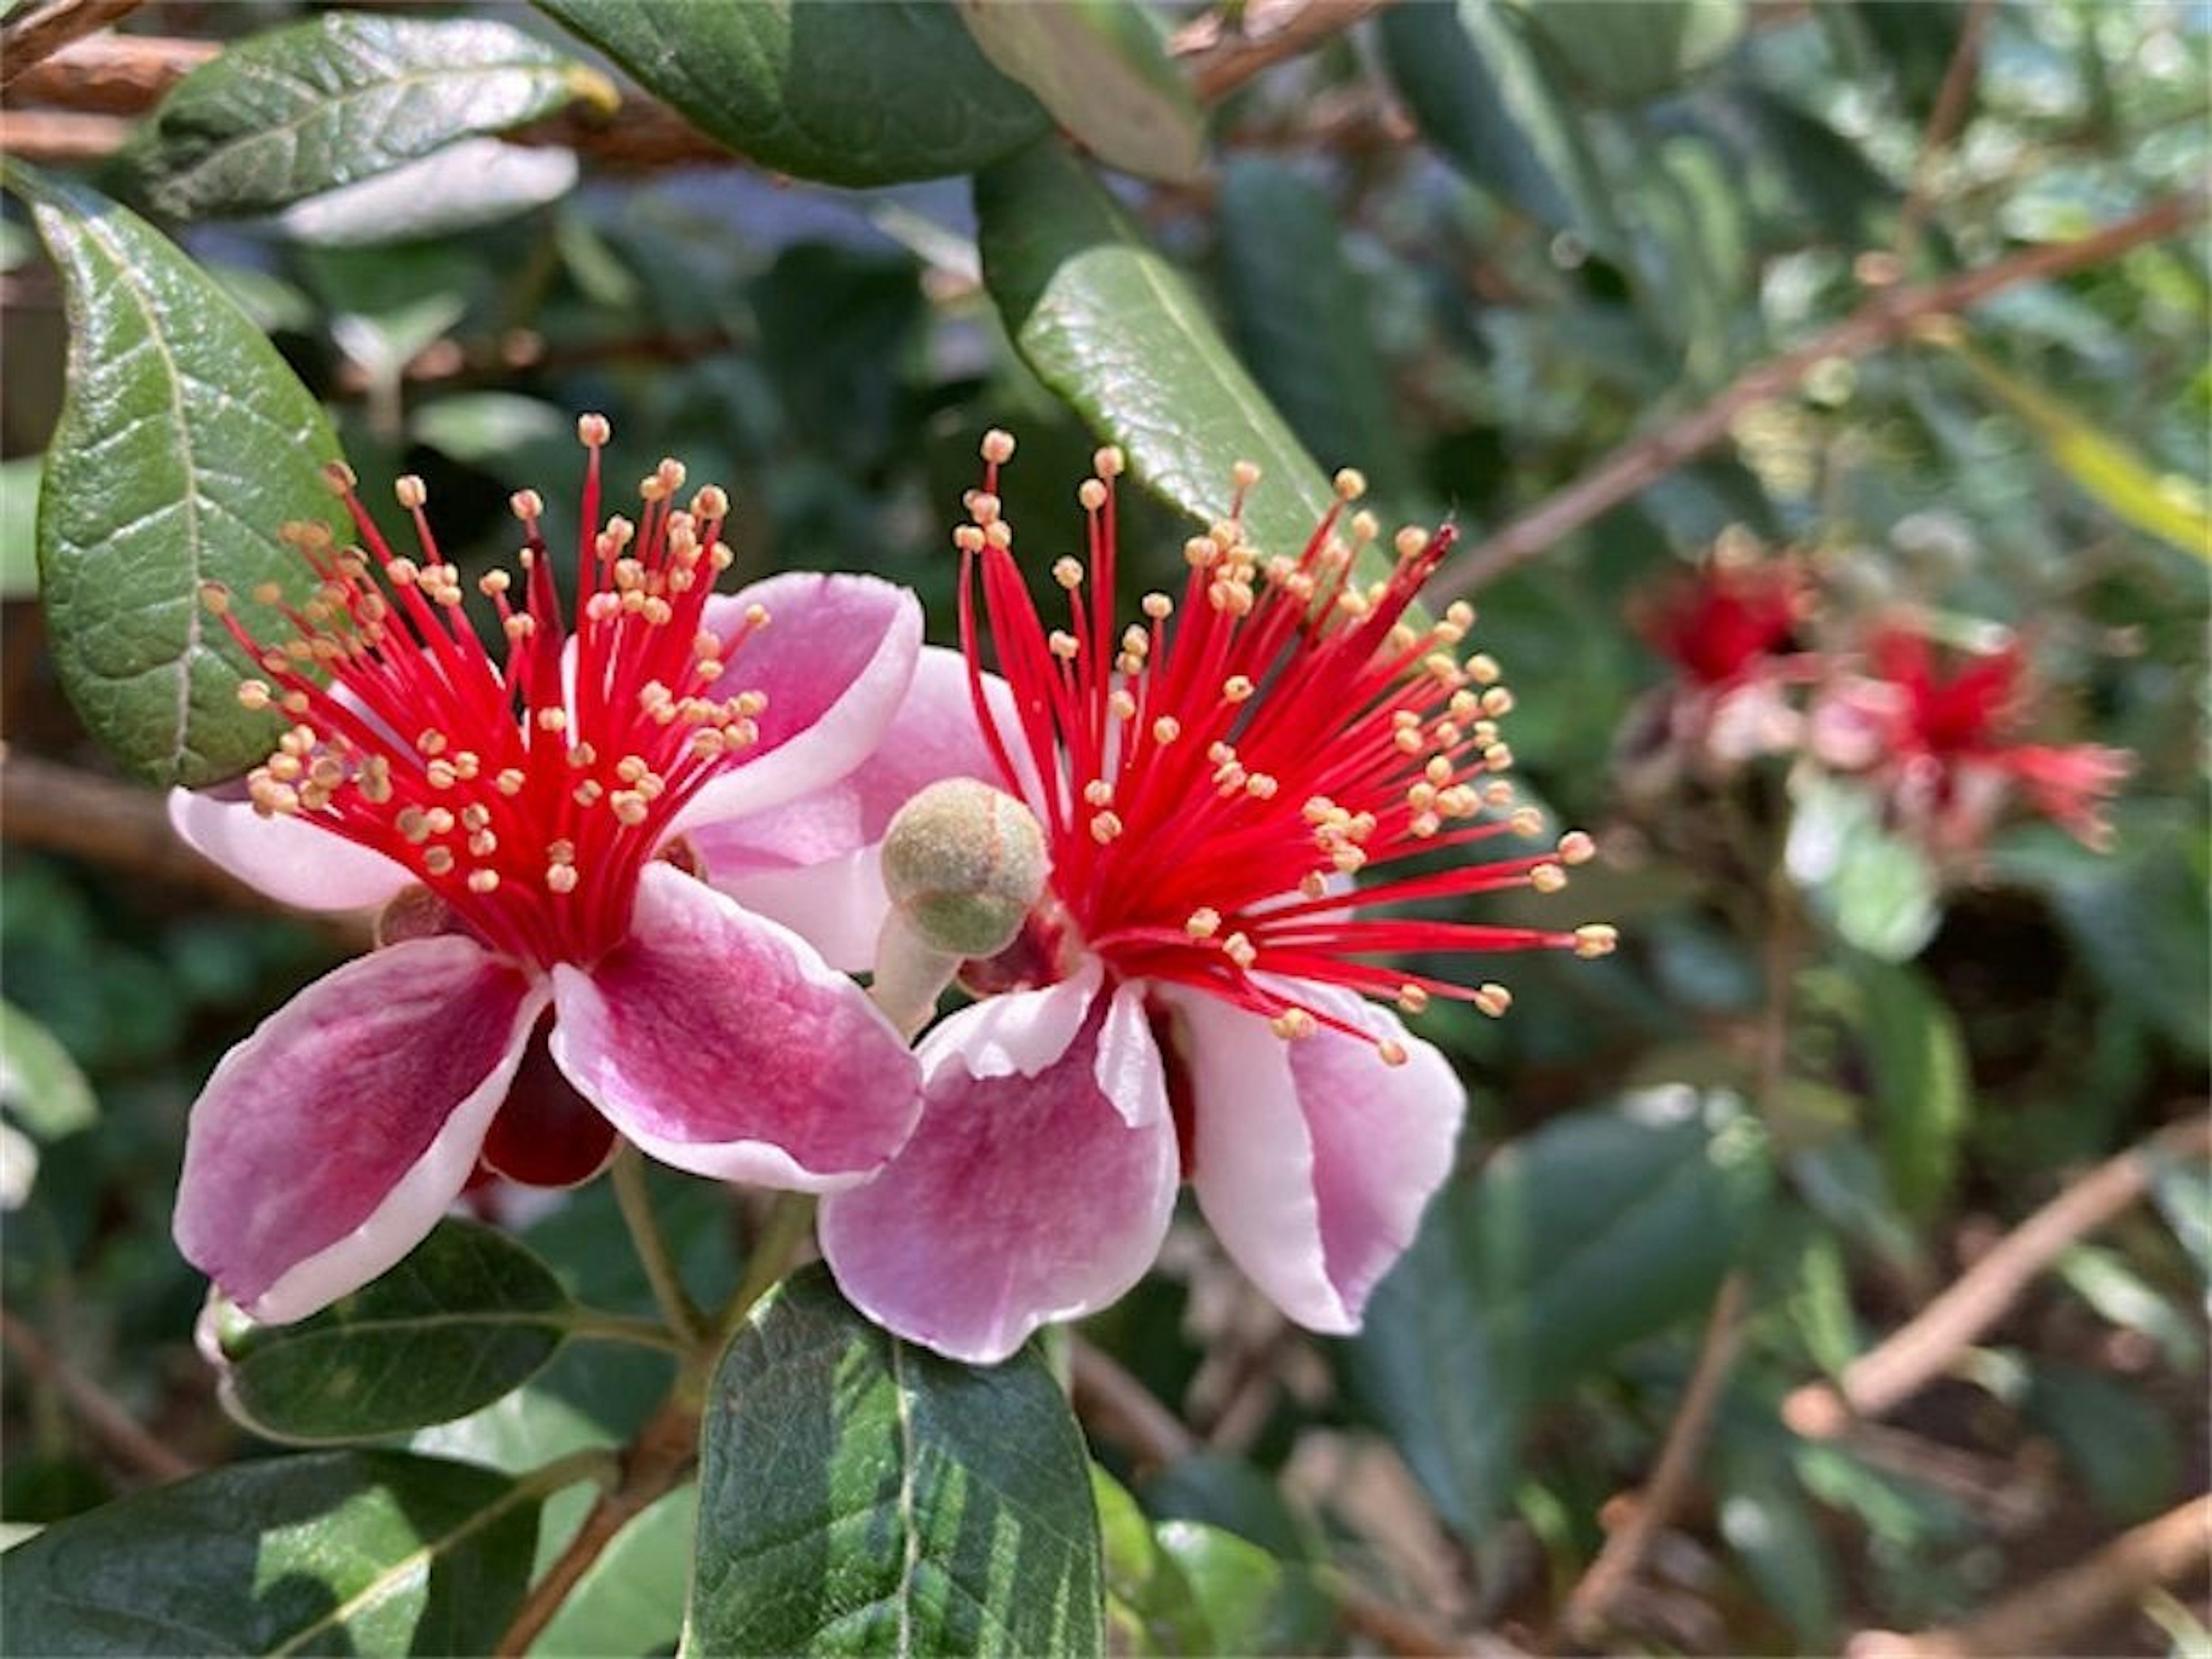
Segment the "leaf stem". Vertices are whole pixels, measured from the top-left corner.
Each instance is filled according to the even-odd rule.
[[[706,1334],[702,1314],[684,1287],[675,1261],[653,1216],[641,1154],[626,1141],[617,1151],[610,1172],[621,1214],[665,1322],[684,1351],[698,1345]]]
[[[691,1352],[691,1344],[683,1336],[655,1320],[581,1309],[568,1322],[567,1329],[569,1335],[584,1340],[612,1342],[651,1348],[683,1356]]]
[[[749,1256],[745,1273],[738,1288],[716,1317],[714,1328],[726,1338],[760,1300],[788,1271],[811,1229],[816,1201],[811,1194],[783,1191],[776,1195]]]
[[[619,1456],[599,1448],[573,1455],[536,1472],[529,1480],[553,1491],[578,1477],[564,1474],[567,1466],[593,1459],[608,1466],[605,1488],[562,1552],[532,1588],[494,1651],[502,1658],[525,1654],[545,1629],[592,1565],[626,1524],[688,1478],[696,1457],[697,1413],[673,1393]]]

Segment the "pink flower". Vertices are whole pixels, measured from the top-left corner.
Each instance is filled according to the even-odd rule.
[[[1190,574],[1181,601],[1148,594],[1139,623],[1116,629],[1112,450],[1079,493],[1089,520],[1089,562],[1063,557],[1052,568],[1069,608],[1065,627],[1051,628],[1032,605],[994,490],[1012,441],[994,432],[963,548],[962,627],[972,722],[940,751],[945,774],[988,765],[1000,787],[1026,798],[1044,827],[1054,865],[1046,895],[1015,946],[967,975],[990,996],[941,1023],[921,1044],[926,1111],[912,1140],[873,1181],[823,1201],[822,1246],[848,1297],[886,1327],[961,1360],[996,1362],[1042,1322],[1081,1316],[1120,1297],[1156,1256],[1184,1178],[1231,1255],[1286,1314],[1318,1331],[1348,1332],[1449,1169],[1465,1096],[1444,1057],[1369,996],[1413,1011],[1442,996],[1502,1012],[1508,994],[1376,961],[1383,953],[1610,949],[1611,928],[1545,932],[1413,916],[1400,907],[1511,887],[1553,890],[1591,848],[1577,834],[1546,855],[1444,865],[1432,856],[1537,828],[1529,811],[1485,818],[1510,799],[1498,721],[1511,702],[1488,658],[1456,656],[1472,614],[1459,605],[1432,626],[1406,620],[1416,591],[1451,538],[1407,532],[1389,578],[1363,586],[1352,571],[1375,526],[1363,513],[1341,540],[1334,509],[1299,556],[1266,560],[1246,542],[1236,516],[1186,546]],[[1005,684],[981,668],[977,591]]]
[[[481,644],[464,607],[460,574],[437,553],[415,478],[398,486],[422,546],[419,560],[394,554],[357,501],[344,468],[331,470],[365,548],[337,548],[319,526],[290,532],[319,581],[304,605],[257,592],[289,620],[294,638],[271,646],[251,633],[220,590],[209,603],[268,677],[242,687],[242,702],[281,711],[289,729],[241,788],[171,797],[173,823],[202,853],[276,897],[319,909],[384,903],[380,949],[311,984],[222,1059],[192,1109],[174,1228],[180,1250],[258,1320],[291,1321],[320,1308],[394,1264],[424,1236],[480,1165],[538,1185],[575,1182],[597,1171],[621,1134],[668,1164],[714,1177],[823,1191],[872,1174],[907,1136],[919,1110],[915,1063],[896,1031],[802,939],[697,880],[683,836],[692,824],[776,810],[838,779],[870,750],[907,687],[920,640],[919,609],[903,591],[867,579],[787,574],[721,599],[723,493],[709,487],[678,507],[683,468],[668,461],[643,483],[641,520],[599,520],[599,416],[578,424],[587,449],[574,630],[565,621],[532,491],[514,498],[526,535],[520,596],[503,571],[481,578],[505,641],[496,657]]]
[[[2093,744],[2051,745],[2016,741],[2028,714],[2025,658],[2018,644],[1942,663],[1924,635],[1893,624],[1877,631],[1866,649],[1869,673],[1841,676],[1823,689],[1811,717],[1811,749],[1832,770],[1866,775],[1887,794],[1893,816],[1940,854],[1971,853],[1981,847],[2008,805],[2018,798],[2090,847],[2103,848],[2111,837],[2100,809],[2132,770],[2133,757],[2124,750]]]
[[[1760,756],[1794,749],[1801,738],[1802,720],[1790,696],[1817,661],[1796,649],[1796,639],[1813,597],[1801,567],[1790,558],[1765,559],[1728,540],[1695,571],[1680,573],[1642,603],[1636,620],[1649,643],[1676,668],[1676,677],[1643,698],[1626,720],[1616,753],[1622,785],[1631,795],[1649,798],[1671,793],[1685,771],[1705,778],[1723,777]]]

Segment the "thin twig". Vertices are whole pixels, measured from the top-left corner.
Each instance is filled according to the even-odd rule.
[[[1069,1344],[1073,1404],[1085,1425],[1101,1437],[1125,1448],[1143,1462],[1165,1465],[1192,1455],[1200,1449],[1196,1437],[1132,1374],[1103,1351],[1079,1336],[1072,1336]]]
[[[533,1585],[494,1651],[502,1657],[523,1655],[543,1632],[579,1583],[624,1526],[688,1479],[696,1461],[699,1413],[677,1396],[670,1397],[622,1455],[620,1476],[596,1501],[561,1554]]]
[[[128,139],[131,123],[118,116],[62,110],[0,109],[0,153],[35,163],[71,165],[100,161],[118,151]]]
[[[744,1273],[735,1292],[715,1317],[714,1328],[725,1340],[762,1297],[791,1270],[810,1234],[817,1202],[811,1194],[788,1191],[777,1193],[749,1253]]]
[[[373,942],[373,927],[363,916],[340,914],[304,917],[236,878],[185,846],[170,826],[161,798],[145,789],[68,765],[0,748],[0,840],[18,846],[46,849],[117,869],[158,884],[201,892],[232,906],[277,912],[313,922],[347,948],[365,949]]]
[[[100,1385],[76,1369],[33,1328],[10,1312],[0,1309],[0,1338],[7,1352],[38,1379],[53,1387],[95,1438],[125,1468],[150,1480],[165,1483],[197,1473],[198,1466],[171,1449],[143,1427]]]
[[[2072,1244],[2110,1223],[2142,1197],[2163,1159],[2199,1158],[2212,1152],[2212,1123],[2200,1118],[2172,1125],[2081,1177],[2014,1230],[1911,1322],[1846,1369],[1839,1388],[1820,1382],[1799,1388],[1785,1400],[1783,1415],[1793,1431],[1809,1437],[1827,1438],[1842,1432],[1854,1417],[1882,1416],[1947,1371],[1961,1352],[1996,1322],[2046,1267]]]
[[[1881,292],[1848,318],[1801,346],[1753,365],[1704,404],[1621,446],[1586,472],[1446,565],[1425,591],[1433,601],[1462,595],[1495,580],[1672,472],[1721,439],[1747,409],[1790,391],[1815,367],[1831,359],[1858,357],[1907,335],[1931,318],[1963,310],[2011,287],[2109,261],[2132,248],[2170,237],[2201,220],[2208,205],[2203,191],[2168,197],[2143,211],[2078,240],[2040,245],[1978,269],[1923,284]]]
[[[9,83],[9,101],[125,115],[141,114],[185,75],[222,52],[220,43],[175,37],[110,34],[83,39],[22,72]]]
[[[2212,1497],[2200,1497],[2128,1532],[2085,1559],[2028,1587],[1959,1625],[1907,1636],[1867,1631],[1852,1638],[1846,1650],[1850,1659],[1956,1659],[2066,1651],[2069,1640],[2158,1587],[2201,1575],[2212,1562]]]
[[[1248,3],[1237,28],[1226,28],[1220,12],[1210,13],[1180,30],[1170,47],[1188,70],[1194,94],[1201,104],[1214,104],[1273,64],[1311,51],[1381,7],[1385,0],[1279,0],[1278,4]]]
[[[617,1152],[609,1171],[620,1212],[664,1320],[688,1349],[700,1344],[704,1332],[704,1318],[682,1283],[680,1273],[654,1216],[641,1155],[634,1146],[625,1141]]]
[[[1559,1617],[1561,1630],[1575,1641],[1591,1641],[1600,1632],[1611,1606],[1632,1580],[1646,1552],[1680,1503],[1695,1474],[1710,1425],[1739,1345],[1747,1289],[1746,1275],[1738,1269],[1729,1273],[1716,1299],[1687,1387],[1668,1428],[1650,1479],[1620,1523],[1608,1534],[1598,1555],[1570,1594]]]
[[[137,9],[141,0],[32,0],[0,27],[0,86],[5,86],[71,42],[107,27]]]
[[[1965,117],[1980,64],[1982,41],[1992,8],[1992,0],[1971,0],[1933,109],[1924,129],[1893,246],[1896,272],[1901,276],[1911,266],[1922,226],[1931,204],[1936,157],[1949,146]]]

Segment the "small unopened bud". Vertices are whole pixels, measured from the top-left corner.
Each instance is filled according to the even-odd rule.
[[[1034,814],[1011,795],[973,779],[949,779],[930,785],[906,803],[890,822],[882,848],[882,875],[892,904],[917,937],[935,949],[960,958],[990,957],[1012,944],[1042,893],[1049,865],[1044,838]]]

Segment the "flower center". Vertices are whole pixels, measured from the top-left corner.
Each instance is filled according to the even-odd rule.
[[[289,724],[271,755],[246,781],[255,810],[314,824],[394,860],[489,947],[535,964],[589,963],[624,937],[638,874],[697,788],[756,740],[764,696],[753,690],[720,696],[732,654],[769,618],[756,606],[725,636],[704,627],[704,605],[732,556],[718,538],[729,503],[719,487],[699,489],[686,511],[675,505],[684,469],[667,459],[641,483],[641,518],[599,520],[600,452],[611,433],[603,416],[584,416],[577,429],[586,449],[574,631],[568,625],[539,526],[544,504],[535,491],[518,491],[511,504],[525,531],[520,605],[510,572],[495,568],[477,581],[499,622],[500,654],[487,649],[467,616],[460,574],[437,550],[418,477],[401,477],[395,493],[413,522],[420,557],[394,553],[356,495],[350,470],[334,463],[328,474],[361,538],[340,548],[323,525],[289,525],[283,533],[317,578],[312,595],[295,605],[270,583],[252,596],[284,617],[293,637],[266,646],[238,618],[228,590],[210,584],[202,597],[267,676],[240,685],[242,704],[279,711]]]
[[[1337,501],[1297,556],[1265,556],[1246,539],[1241,510],[1257,470],[1240,465],[1230,515],[1186,544],[1183,595],[1146,594],[1142,622],[1115,631],[1114,482],[1123,467],[1118,451],[1102,450],[1078,495],[1087,520],[1087,559],[1060,558],[1052,574],[1068,599],[1067,625],[1048,629],[1024,586],[996,486],[1013,440],[996,431],[984,440],[985,477],[955,538],[963,557],[960,625],[977,714],[1009,789],[1033,772],[1053,860],[1052,891],[1085,945],[1120,975],[1194,985],[1266,1016],[1289,1038],[1326,1026],[1368,1036],[1284,987],[1284,981],[1322,981],[1419,1007],[1441,994],[1500,1013],[1510,1000],[1504,988],[1403,971],[1370,958],[1410,951],[1468,952],[1560,947],[1596,956],[1613,947],[1610,927],[1550,932],[1368,910],[1525,885],[1553,891],[1595,849],[1578,831],[1544,854],[1466,862],[1437,855],[1541,829],[1539,815],[1515,804],[1500,723],[1513,702],[1492,658],[1457,654],[1474,617],[1464,604],[1424,627],[1408,618],[1419,587],[1451,546],[1452,532],[1401,531],[1389,575],[1362,583],[1355,567],[1379,532],[1370,514],[1344,513],[1364,489],[1358,473],[1338,474]],[[994,720],[981,677],[977,594],[1000,669],[1012,695],[1012,729]]]

